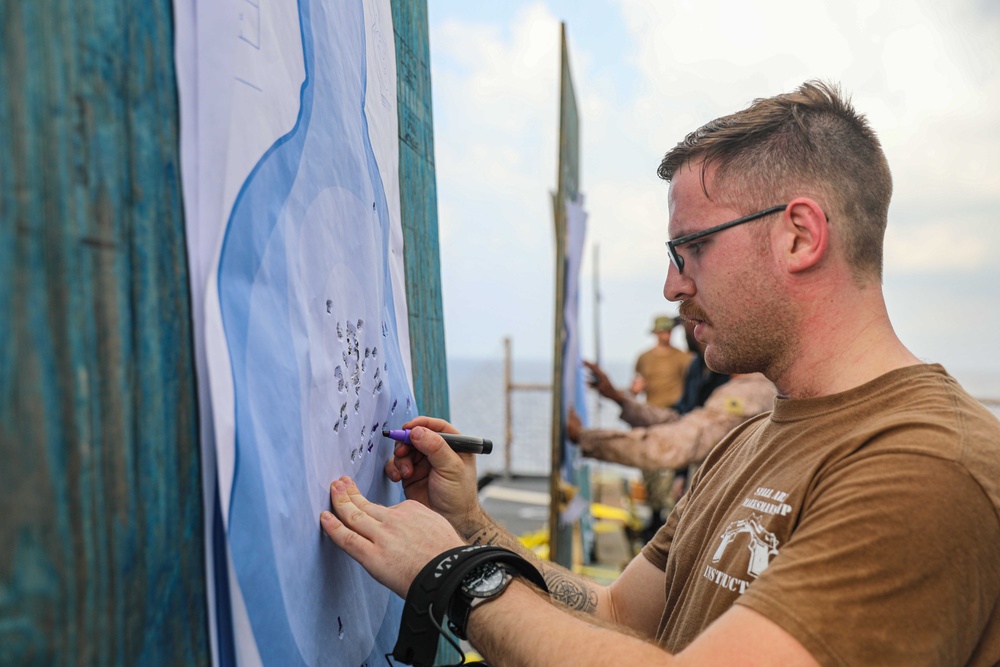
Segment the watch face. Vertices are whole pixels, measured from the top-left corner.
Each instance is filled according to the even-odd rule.
[[[462,588],[469,596],[480,598],[491,597],[504,589],[509,577],[506,571],[494,562],[486,562],[475,569],[463,580]]]

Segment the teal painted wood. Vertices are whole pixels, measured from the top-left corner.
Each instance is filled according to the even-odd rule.
[[[409,327],[415,398],[420,412],[446,419],[450,418],[441,287],[429,49],[429,32],[426,0],[391,0],[396,51],[399,136],[399,175]],[[438,646],[436,664],[455,664],[459,658],[457,651],[443,641]]]
[[[401,211],[405,250],[406,287],[415,396],[420,413],[449,419],[448,387],[441,286],[429,52],[429,36],[426,0],[391,0],[396,47],[400,158],[399,166]]]
[[[132,2],[125,0],[0,0],[0,517],[0,665],[208,665],[201,488],[197,442],[195,390],[178,160],[178,126],[170,0]]]

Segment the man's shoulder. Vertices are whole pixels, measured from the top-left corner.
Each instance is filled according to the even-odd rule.
[[[949,434],[963,448],[969,439],[989,441],[992,445],[1000,441],[1000,421],[981,403],[973,397],[951,376],[940,366],[931,363],[902,369],[898,372],[880,378],[881,382],[871,391],[866,403],[866,410],[872,412],[875,423],[885,422],[892,428],[916,428]]]
[[[731,375],[728,381],[717,389],[717,391],[729,386],[734,387],[746,387],[765,388],[776,395],[776,389],[773,383],[765,376],[761,373],[757,372],[755,373],[748,373]]]
[[[737,414],[748,417],[770,410],[777,392],[773,383],[760,373],[733,375],[729,380],[715,389],[710,395],[705,404],[706,408]]]
[[[638,358],[640,362],[644,360],[680,360],[689,361],[695,356],[691,353],[671,346],[658,345],[640,354]]]
[[[895,405],[888,404],[882,417],[883,433],[871,446],[874,451],[892,452],[902,448],[928,457],[944,459],[959,466],[982,487],[1000,513],[1000,419],[970,394],[941,367],[934,364],[912,369],[905,383],[899,383]]]
[[[639,354],[637,358],[637,363],[641,363],[642,361],[651,357],[655,355],[659,347],[660,346],[655,346],[648,349]]]
[[[817,456],[828,465],[846,466],[851,465],[877,466],[890,471],[900,460],[925,461],[926,470],[937,470],[943,465],[962,470],[983,489],[1000,512],[1000,420],[969,394],[942,367],[932,364],[921,364],[894,370],[862,386],[834,396],[791,401],[778,401],[770,422],[775,426],[767,432],[777,446],[789,443],[801,457]]]

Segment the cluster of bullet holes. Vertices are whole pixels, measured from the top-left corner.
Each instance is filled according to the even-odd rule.
[[[350,455],[351,462],[359,462],[365,455],[373,450],[382,429],[388,425],[388,421],[380,423],[377,419],[370,425],[360,422],[360,411],[363,391],[367,392],[366,386],[371,387],[371,396],[376,397],[384,391],[389,368],[385,355],[381,355],[377,346],[362,346],[362,334],[366,327],[364,319],[337,321],[335,328],[337,339],[341,346],[341,363],[335,367],[334,374],[337,380],[337,390],[342,400],[333,430],[337,435],[347,433],[349,429],[358,429],[360,446],[353,448]],[[327,314],[333,315],[333,301],[329,299],[325,301]],[[388,338],[388,324],[381,322],[382,338]],[[398,406],[398,400],[394,400],[390,409],[390,415],[394,415]],[[407,397],[407,412],[410,408],[410,401]]]

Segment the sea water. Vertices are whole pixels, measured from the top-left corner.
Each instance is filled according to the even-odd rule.
[[[448,363],[449,392],[451,421],[461,432],[490,439],[494,442],[493,454],[478,459],[478,474],[486,472],[503,473],[505,464],[505,392],[503,359],[452,359]],[[513,474],[536,475],[547,474],[550,469],[552,409],[551,390],[514,390],[511,395],[511,470]],[[598,397],[596,391],[587,388],[588,427],[624,429],[629,426],[618,419],[619,409],[613,402]],[[514,360],[512,364],[512,384],[552,385],[552,362],[533,360]],[[630,364],[610,363],[604,369],[618,387],[627,387],[632,378]]]

